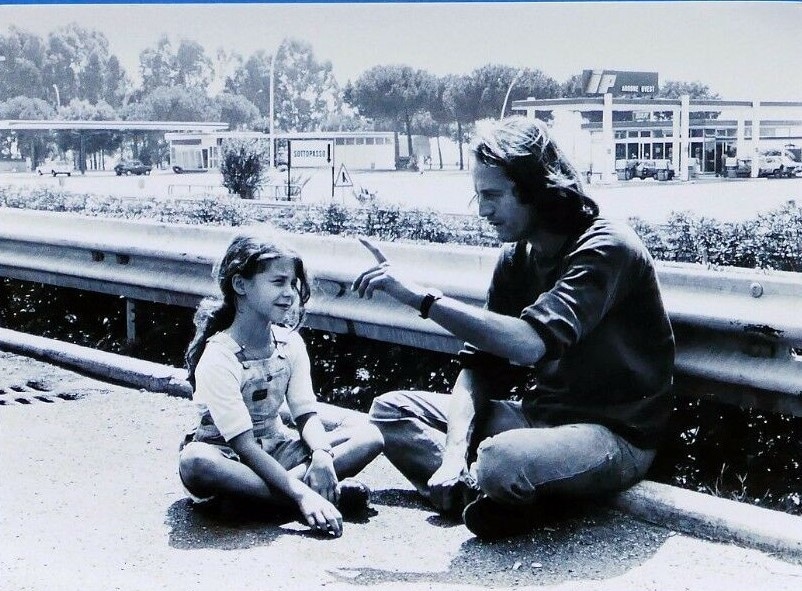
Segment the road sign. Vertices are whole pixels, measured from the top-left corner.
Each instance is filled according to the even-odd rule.
[[[333,141],[321,140],[292,140],[290,150],[291,162],[292,168],[316,168],[333,167]]]
[[[334,185],[336,187],[352,187],[353,183],[349,173],[346,168],[344,164],[342,164],[336,177]]]

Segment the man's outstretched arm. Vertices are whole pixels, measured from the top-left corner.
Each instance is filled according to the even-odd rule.
[[[429,308],[428,317],[458,338],[470,343],[482,351],[507,359],[516,364],[526,366],[533,365],[542,358],[546,351],[546,347],[539,335],[529,323],[519,318],[499,314],[469,305],[448,297],[442,297]],[[378,248],[367,240],[360,239],[361,243],[373,254],[378,263],[358,276],[351,287],[362,297],[370,298],[375,290],[381,290],[400,302],[418,310],[427,292],[426,288],[415,283],[397,273],[388,260]]]

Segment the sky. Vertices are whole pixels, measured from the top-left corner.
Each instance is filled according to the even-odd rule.
[[[285,36],[310,42],[318,61],[329,60],[340,85],[378,64],[405,64],[437,75],[466,73],[489,62],[539,69],[561,83],[586,68],[659,72],[659,80],[701,81],[725,99],[802,100],[802,2],[661,2],[366,3],[212,4],[0,5],[0,29],[4,34],[10,24],[42,36],[71,21],[103,32],[133,80],[138,80],[138,53],[154,44],[162,34],[199,41],[213,57],[220,48],[247,56],[260,48],[272,53]]]

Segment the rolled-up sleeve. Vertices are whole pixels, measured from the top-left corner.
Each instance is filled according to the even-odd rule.
[[[546,346],[545,359],[555,359],[561,357],[564,351],[575,344],[596,327],[628,287],[628,282],[622,279],[630,275],[634,262],[631,250],[615,243],[591,238],[586,244],[578,245],[567,259],[567,266],[553,287],[540,295],[533,304],[523,309],[520,317],[531,324]]]

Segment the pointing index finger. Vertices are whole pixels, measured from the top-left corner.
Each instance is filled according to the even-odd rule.
[[[377,262],[382,263],[387,262],[387,257],[383,254],[379,248],[374,245],[368,240],[364,238],[360,237],[358,239],[363,246],[370,251],[372,255],[376,258]]]

